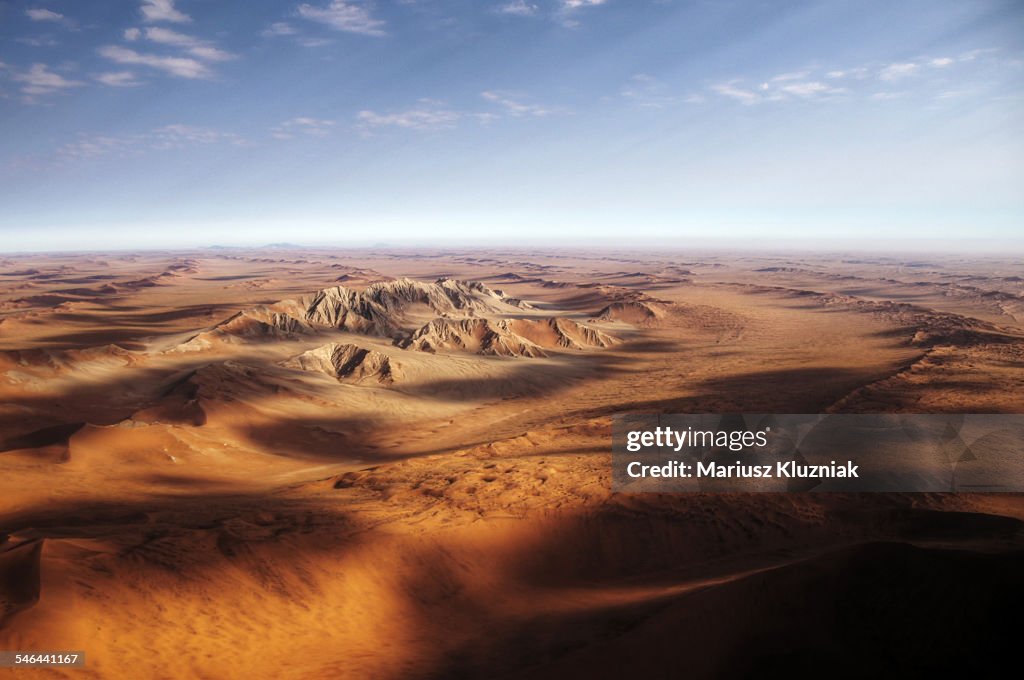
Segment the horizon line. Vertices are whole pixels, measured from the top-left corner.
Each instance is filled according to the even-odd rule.
[[[382,239],[343,241],[246,243],[228,242],[222,243],[159,245],[146,244],[115,246],[97,248],[67,247],[21,248],[12,250],[0,249],[0,256],[10,257],[59,253],[64,255],[131,252],[142,253],[213,251],[234,250],[308,250],[312,251],[346,249],[365,251],[405,251],[424,247],[472,250],[503,248],[516,249],[538,247],[583,251],[625,247],[637,251],[660,249],[682,252],[703,249],[730,251],[812,251],[877,252],[904,253],[923,252],[952,254],[957,250],[975,255],[986,254],[1010,255],[1024,252],[1024,238],[977,238],[955,237],[921,239],[915,238],[790,237],[754,238],[738,237],[650,237],[639,240],[616,237],[593,237],[586,240],[536,237],[517,240],[475,240],[444,237],[397,241]]]

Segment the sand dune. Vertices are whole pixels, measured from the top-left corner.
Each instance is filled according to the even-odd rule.
[[[594,314],[594,321],[619,321],[636,326],[648,326],[655,325],[666,316],[668,310],[664,304],[655,300],[645,301],[633,300],[635,301],[616,302],[606,306]]]
[[[309,330],[308,325],[286,314],[259,309],[240,312],[210,329],[197,334],[176,346],[171,351],[185,352],[209,349],[218,343],[252,341],[269,341],[287,339]]]
[[[1024,407],[1024,328],[1016,314],[1024,285],[1011,258],[825,256],[806,253],[526,252],[505,249],[336,251],[276,245],[272,249],[7,256],[0,267],[0,623],[0,649],[86,649],[88,668],[53,670],[50,677],[242,677],[263,678],[720,677],[844,668],[858,674],[986,672],[1015,649],[999,619],[1020,605],[1023,503],[1020,495],[628,495],[609,491],[610,415],[622,412],[1020,412]]]

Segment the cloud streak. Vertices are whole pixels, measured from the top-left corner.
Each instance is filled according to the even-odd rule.
[[[440,102],[432,100],[420,100],[419,105],[413,108],[399,112],[379,113],[369,110],[362,110],[355,116],[359,127],[365,131],[377,128],[388,127],[421,131],[454,128],[458,121],[464,117],[463,113],[447,108]]]
[[[234,146],[245,146],[248,142],[238,134],[202,127],[178,123],[161,126],[142,133],[117,135],[101,134],[81,134],[78,139],[58,148],[54,156],[58,163],[96,159],[109,156],[127,157],[140,155],[146,151],[170,151],[205,145],[226,144]]]
[[[218,48],[206,41],[162,27],[150,27],[145,30],[145,36],[149,41],[159,44],[177,47],[198,58],[208,61],[224,61],[232,59],[236,56]]]
[[[386,35],[385,22],[372,16],[369,10],[365,6],[343,0],[332,0],[328,5],[321,7],[308,4],[303,4],[298,7],[298,14],[303,18],[324,24],[336,30],[346,32],[376,37],[382,37]]]
[[[894,63],[887,66],[882,69],[879,74],[879,78],[884,81],[895,81],[915,74],[921,69],[918,64],[911,62]]]
[[[173,23],[189,23],[192,21],[191,17],[181,12],[175,8],[174,0],[143,0],[141,8],[141,12],[145,21],[149,23],[168,22]]]
[[[261,35],[265,37],[275,37],[295,35],[299,32],[287,22],[276,22],[271,24],[268,28],[261,32]]]
[[[204,64],[196,59],[188,57],[166,56],[140,52],[120,46],[105,46],[98,49],[100,55],[118,64],[144,66],[155,69],[176,77],[187,79],[206,79],[212,77],[212,71]]]
[[[498,7],[496,11],[500,14],[510,15],[523,17],[534,16],[538,13],[539,7],[535,4],[528,3],[524,0],[514,0]]]
[[[37,22],[44,22],[63,23],[65,19],[64,15],[44,8],[30,8],[25,11],[26,16],[31,20]]]
[[[133,72],[129,71],[118,71],[116,72],[106,72],[98,74],[94,77],[98,82],[111,87],[134,87],[144,84],[138,80]]]
[[[579,25],[576,15],[582,10],[607,4],[607,0],[555,0],[547,5],[547,9],[543,10],[539,5],[525,0],[511,0],[495,7],[492,11],[501,15],[526,18],[540,16],[553,20],[569,28],[573,28]]]
[[[745,104],[751,104],[761,99],[757,93],[736,86],[736,81],[729,81],[731,82],[714,85],[710,88],[720,95],[739,101]]]
[[[177,55],[156,54],[122,46],[108,45],[98,49],[100,55],[118,64],[126,65],[143,66],[158,70],[175,77],[190,79],[208,79],[214,75],[207,64],[235,59],[236,55],[221,49],[211,42],[161,26],[152,26],[143,28],[133,27],[123,31],[126,42],[136,43],[144,39],[154,45],[181,50]],[[116,86],[126,86],[139,83],[126,79],[119,83],[120,77],[108,74],[104,79],[98,78],[104,84]]]
[[[607,0],[562,0],[561,4],[564,9],[571,10],[602,5],[606,4]]]
[[[370,110],[362,110],[356,116],[357,127],[365,133],[380,128],[392,128],[423,131],[441,130],[455,128],[462,120],[467,120],[485,123],[503,118],[543,117],[562,112],[561,109],[525,101],[526,96],[498,90],[487,90],[480,93],[480,98],[494,106],[499,107],[500,112],[475,110],[463,110],[452,108],[443,102],[432,99],[420,99],[414,107],[400,111],[381,113]]]
[[[934,77],[928,78],[929,74],[947,70],[958,64],[966,64],[990,52],[987,50],[975,50],[956,57],[941,56],[933,57],[922,57],[912,60],[888,63],[876,63],[847,68],[826,70],[816,77],[812,69],[779,74],[757,85],[745,84],[744,79],[735,79],[710,86],[710,90],[722,97],[749,105],[761,102],[780,102],[790,100],[822,100],[858,96],[877,101],[896,99],[915,93],[927,92],[929,87],[941,90],[933,95],[938,99],[949,99],[945,85]],[[884,88],[898,86],[901,91],[888,91]]]
[[[515,117],[524,117],[528,116],[541,117],[549,115],[555,112],[553,109],[542,105],[522,102],[519,98],[512,94],[499,91],[483,91],[480,96],[485,100],[495,104],[503,108],[508,115]]]
[[[575,16],[580,10],[600,6],[606,4],[607,0],[560,0],[556,15],[560,20],[563,25],[569,28],[574,28],[580,24]]]
[[[299,136],[324,137],[330,134],[336,123],[332,120],[320,119],[309,117],[294,117],[271,129],[271,136],[280,140],[293,139]]]
[[[27,101],[34,102],[38,97],[53,94],[83,86],[83,82],[69,79],[58,73],[51,71],[47,65],[42,63],[35,63],[26,71],[13,73],[12,80],[21,84],[20,90]]]

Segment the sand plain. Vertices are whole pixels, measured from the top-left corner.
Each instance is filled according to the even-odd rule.
[[[1014,495],[625,495],[610,492],[610,415],[619,412],[1024,412],[1024,269],[1020,258],[919,255],[491,249],[264,249],[0,255],[0,649],[86,650],[87,668],[31,671],[37,677],[128,678],[734,677],[765,670],[808,674],[825,664],[848,673],[985,669],[1008,653],[1012,631],[993,624],[1024,601],[1024,498]]]

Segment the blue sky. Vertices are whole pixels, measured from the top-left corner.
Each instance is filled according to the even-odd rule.
[[[590,243],[606,239],[680,243],[709,238],[741,242],[813,239],[1010,239],[1024,232],[1024,2],[1005,2],[790,2],[647,0],[411,0],[272,2],[253,0],[0,1],[0,250],[299,242],[305,243],[545,241]]]

